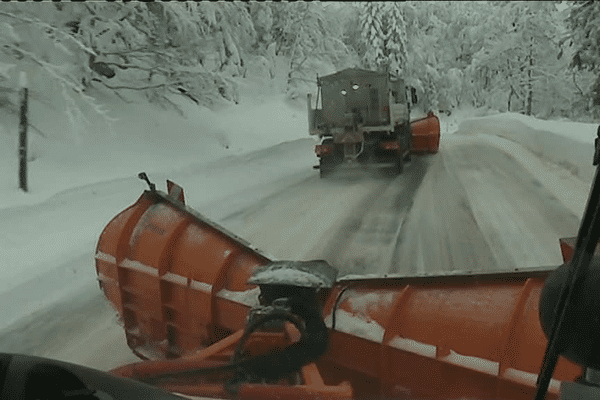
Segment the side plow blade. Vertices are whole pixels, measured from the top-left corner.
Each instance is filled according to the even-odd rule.
[[[411,152],[414,154],[427,153],[437,153],[439,149],[440,137],[440,125],[439,118],[432,113],[434,112],[429,112],[426,117],[416,120],[411,122],[412,144]]]

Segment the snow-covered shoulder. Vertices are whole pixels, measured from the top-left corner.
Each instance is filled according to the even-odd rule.
[[[495,115],[467,119],[461,122],[456,133],[468,135],[490,134],[504,138],[520,144],[540,158],[558,165],[569,171],[583,182],[590,182],[596,169],[592,164],[594,149],[594,140],[597,136],[598,124],[594,124],[565,121],[543,120],[517,113],[500,113]]]

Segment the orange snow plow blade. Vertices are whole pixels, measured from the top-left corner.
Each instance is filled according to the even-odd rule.
[[[182,355],[195,350],[202,344],[243,328],[249,306],[243,303],[253,286],[246,283],[254,269],[267,263],[270,259],[239,238],[183,204],[183,190],[169,181],[169,194],[151,190],[145,191],[136,203],[115,217],[102,232],[96,251],[96,268],[100,285],[106,296],[121,314],[129,345],[138,356],[148,358]],[[231,301],[228,296],[237,296],[237,301]]]
[[[438,117],[436,116],[430,111],[426,117],[411,122],[412,142],[412,146],[411,151],[416,154],[421,153],[437,153],[439,149],[440,137],[440,123]]]
[[[471,275],[464,274],[411,277],[340,280],[334,289],[324,310],[329,322],[335,317],[337,321],[332,328],[331,347],[321,362],[340,377],[353,373],[360,375],[352,383],[357,393],[362,388],[370,392],[369,382],[376,382],[381,398],[474,399],[531,399],[535,393],[537,376],[540,370],[547,340],[540,326],[538,305],[544,281],[552,269],[535,269],[516,272]],[[582,368],[561,357],[548,393],[548,397],[557,397],[561,380],[572,380],[582,374]]]
[[[238,399],[368,399],[376,398],[387,399],[532,399],[547,342],[540,324],[538,306],[544,281],[555,268],[540,268],[513,272],[478,274],[461,273],[420,276],[344,277],[319,291],[320,309],[329,333],[327,349],[317,361],[303,366],[297,383],[245,383],[237,393]],[[139,379],[150,379],[155,375],[224,364],[241,338],[251,308],[258,304],[259,287],[247,283],[253,273],[272,262],[267,256],[238,237],[183,204],[183,189],[169,182],[169,193],[147,189],[136,203],[115,217],[101,233],[96,254],[96,267],[101,288],[122,317],[129,348],[146,361],[121,367],[114,374]],[[223,397],[229,395],[222,383],[187,377],[156,385],[175,392],[194,396]],[[560,357],[546,398],[557,398],[561,380],[571,381],[582,374],[583,368]],[[296,340],[294,330],[287,324],[284,332],[254,332],[254,348],[276,348]]]

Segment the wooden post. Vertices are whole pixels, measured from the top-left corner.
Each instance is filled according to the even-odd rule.
[[[21,72],[19,82],[21,99],[20,110],[19,137],[19,188],[26,192],[28,191],[27,182],[27,134],[28,122],[27,118],[28,108],[28,97],[27,78],[25,72]]]

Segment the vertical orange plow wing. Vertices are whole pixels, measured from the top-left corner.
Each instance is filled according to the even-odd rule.
[[[422,153],[437,153],[439,149],[440,137],[440,123],[438,117],[433,114],[433,112],[429,112],[426,117],[411,122],[412,145],[411,150],[412,152],[417,154]]]

